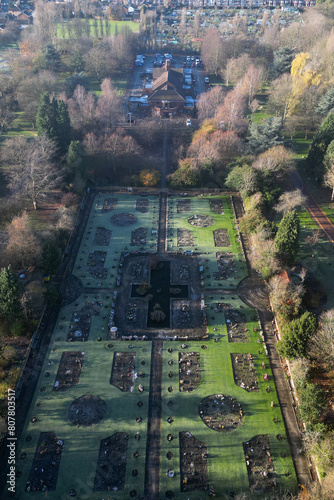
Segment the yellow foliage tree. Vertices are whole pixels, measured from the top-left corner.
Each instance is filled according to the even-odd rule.
[[[289,100],[288,113],[290,115],[296,113],[299,105],[301,101],[306,90],[311,86],[318,86],[321,82],[321,74],[314,71],[307,67],[307,64],[310,59],[310,53],[302,52],[297,54],[292,62],[291,66],[292,88],[291,95]]]
[[[208,119],[203,122],[203,123],[200,129],[195,132],[193,136],[193,142],[194,142],[201,137],[205,136],[209,136],[214,133],[217,129],[217,125],[214,119]]]
[[[151,187],[155,186],[160,182],[161,176],[159,171],[157,170],[144,170],[140,172],[139,177],[141,184],[146,187]]]

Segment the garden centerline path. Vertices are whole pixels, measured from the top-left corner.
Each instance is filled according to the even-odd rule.
[[[160,468],[161,434],[162,380],[162,361],[163,341],[158,339],[152,339],[151,365],[150,384],[150,390],[148,416],[145,474],[144,500],[158,500],[160,488]],[[161,176],[161,185],[160,200],[159,219],[157,252],[159,257],[165,256],[166,251],[166,235],[167,213],[167,193],[165,189],[166,185],[166,177],[168,150],[168,136],[165,129],[163,140],[163,162]]]
[[[250,265],[247,255],[249,251],[249,243],[248,239],[244,234],[240,234],[241,241],[245,252],[245,257],[249,272],[249,277],[244,279],[238,286],[237,292],[241,300],[251,307],[257,310],[262,328],[267,348],[280,406],[287,432],[288,439],[298,482],[305,485],[309,484],[312,478],[307,458],[305,455],[300,453],[302,446],[301,432],[296,417],[293,406],[294,401],[285,377],[281,361],[276,349],[276,337],[273,330],[272,323],[273,317],[269,305],[269,292],[264,282]],[[238,196],[232,196],[232,200],[234,205],[238,221],[244,213],[241,198]]]

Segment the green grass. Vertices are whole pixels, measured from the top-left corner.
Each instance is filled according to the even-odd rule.
[[[107,329],[107,320],[103,320],[102,315],[93,317],[89,341],[84,343],[66,343],[65,336],[73,311],[82,307],[88,301],[99,300],[98,296],[81,296],[76,300],[77,306],[72,305],[62,308],[50,345],[23,432],[19,453],[26,452],[27,459],[19,462],[22,475],[17,484],[20,499],[30,498],[31,494],[24,491],[40,433],[51,431],[64,441],[64,450],[62,455],[56,492],[48,492],[48,499],[68,498],[69,489],[76,488],[78,498],[101,499],[101,493],[92,492],[100,441],[117,432],[129,432],[127,460],[126,484],[143,492],[146,434],[149,391],[139,394],[138,385],[143,382],[144,387],[149,388],[151,342],[136,343],[136,370],[145,371],[146,378],[135,381],[134,393],[123,393],[109,383],[114,351],[129,351],[127,343],[115,342],[113,348],[107,348],[108,342],[97,342],[97,336],[107,337],[101,328]],[[86,394],[93,394],[102,398],[107,403],[107,415],[102,421],[91,428],[77,427],[71,424],[67,416],[69,407],[73,400]],[[53,392],[52,388],[55,381],[61,355],[64,351],[83,351],[85,355],[79,384],[63,392]],[[135,467],[140,472],[136,478],[132,477],[131,472]],[[138,449],[141,459],[137,461],[133,455]],[[138,442],[134,437],[138,430],[141,434],[141,438]],[[144,420],[137,425],[136,418],[139,414]],[[30,423],[33,416],[38,417],[38,423]],[[26,435],[31,435],[32,439],[28,444],[25,440]],[[139,409],[137,403],[140,399],[143,403],[143,407]],[[140,365],[143,358],[146,362],[145,369]],[[45,371],[50,372],[50,378],[45,378]],[[131,491],[126,488],[126,499]],[[46,388],[45,392],[40,392],[42,385]],[[53,352],[53,347],[57,347],[57,351]],[[65,329],[60,329],[61,324]],[[102,301],[106,298],[101,296]],[[40,406],[36,407],[38,401]],[[60,337],[60,341],[55,340]]]
[[[334,268],[332,267],[333,259],[333,246],[322,234],[319,240],[312,247],[307,241],[307,237],[312,235],[312,230],[318,229],[318,226],[307,212],[302,212],[298,214],[301,225],[299,261],[321,282],[323,289],[327,296],[326,308],[329,309],[334,307],[333,287],[334,275]]]
[[[26,421],[21,440],[18,444],[18,457],[23,451],[27,455],[25,460],[20,460],[21,477],[17,479],[17,491],[20,499],[25,500],[32,496],[25,489],[40,432],[53,431],[64,443],[56,491],[47,493],[49,499],[69,498],[69,490],[75,487],[78,499],[99,500],[107,494],[92,492],[100,441],[118,431],[129,433],[125,487],[124,491],[113,492],[112,498],[127,499],[131,490],[135,488],[140,498],[144,494],[145,461],[151,358],[151,342],[135,342],[132,353],[136,353],[136,371],[144,371],[145,379],[136,379],[133,392],[123,393],[109,383],[114,351],[129,351],[128,343],[115,340],[112,348],[108,348],[107,325],[120,257],[123,251],[140,249],[130,245],[131,232],[138,227],[148,227],[148,236],[145,250],[156,252],[156,235],[150,232],[157,227],[159,208],[158,196],[150,196],[150,212],[145,214],[135,211],[136,201],[140,196],[115,193],[96,195],[75,264],[73,272],[87,288],[97,287],[99,282],[110,289],[110,294],[81,295],[71,304],[61,309]],[[224,287],[234,289],[247,274],[239,243],[230,199],[223,196],[224,215],[210,212],[209,197],[189,197],[191,206],[189,213],[177,214],[176,196],[169,199],[169,229],[173,227],[173,250],[176,250],[176,227],[183,227],[193,231],[196,245],[205,260],[205,275],[210,272],[211,278],[205,278],[205,304],[207,311],[209,337],[206,341],[188,343],[188,349],[201,354],[201,383],[192,393],[179,392],[178,353],[183,351],[180,342],[163,342],[163,359],[161,442],[161,497],[165,499],[164,492],[172,490],[178,500],[198,500],[208,498],[207,492],[180,493],[179,432],[188,431],[205,443],[208,449],[209,484],[214,488],[219,499],[228,499],[231,491],[250,493],[242,443],[259,434],[269,434],[275,470],[279,488],[294,490],[297,484],[268,358],[264,351],[255,312],[243,303],[236,294],[223,297],[214,293],[210,294],[210,289]],[[245,413],[243,425],[229,433],[220,433],[206,427],[198,414],[198,406],[202,399],[213,394],[223,394],[235,397],[241,404]],[[90,250],[105,250],[93,244],[96,227],[110,227],[110,216],[123,212],[135,213],[139,221],[128,227],[112,226],[112,237],[104,265],[109,271],[106,280],[97,280],[84,271]],[[68,420],[68,409],[73,400],[85,394],[94,394],[104,399],[107,405],[107,416],[99,423],[90,428],[76,427]],[[85,353],[79,384],[63,392],[53,392],[53,386],[63,351],[81,351]],[[73,313],[80,310],[87,301],[103,301],[101,314],[93,317],[88,341],[83,343],[66,343],[66,336]],[[230,353],[252,353],[260,389],[258,393],[249,393],[234,384]],[[245,316],[249,337],[248,343],[228,343],[225,313],[215,311],[216,301],[230,303]],[[236,264],[236,277],[216,283],[211,276],[217,268],[216,251],[226,251],[233,253]],[[229,233],[231,245],[225,248],[214,247],[212,231],[218,227],[225,227]],[[215,219],[214,225],[207,228],[193,227],[186,220],[193,214],[209,214]],[[107,213],[102,212],[104,198],[118,198],[117,209]],[[168,478],[165,473],[171,468],[175,470],[175,478]],[[145,388],[144,394],[139,394],[138,386],[142,382]],[[166,457],[167,450],[175,454],[170,462]],[[166,437],[171,432],[175,439],[169,444]],[[139,442],[134,437],[137,429],[142,434]],[[131,471],[138,468],[139,475],[133,479]],[[264,371],[269,374],[269,382],[263,380]],[[140,415],[144,421],[138,425],[135,418]],[[167,423],[168,415],[175,419],[171,425]],[[171,409],[166,405],[171,399],[175,403]],[[276,439],[277,433],[285,437],[281,442]],[[140,399],[144,404],[140,410],[136,404]],[[137,461],[133,455],[138,449],[140,457]],[[33,416],[37,417],[38,423],[30,422]],[[33,438],[30,442],[25,442],[28,434]],[[167,389],[171,384],[174,390],[171,394]],[[173,379],[168,378],[169,370],[173,372]],[[268,385],[272,388],[269,394],[265,391]],[[269,406],[272,400],[276,405],[274,409]],[[174,348],[172,354],[167,351],[168,347]],[[39,391],[43,385],[47,389],[43,392]],[[168,364],[169,359],[173,359],[173,365]],[[280,458],[283,451],[287,458]],[[285,476],[287,468],[291,475]],[[205,343],[207,350],[200,348]],[[45,372],[51,375],[45,379]],[[266,363],[265,369],[260,365]]]
[[[182,200],[190,199],[191,207],[188,213],[177,214],[177,200],[182,198],[175,196],[171,196],[168,201],[169,217],[168,226],[169,232],[173,230],[173,236],[168,235],[168,251],[176,251],[180,248],[177,245],[177,228],[188,230],[192,231],[194,246],[183,247],[183,251],[192,251],[199,253],[203,256],[204,278],[205,287],[209,289],[216,287],[235,288],[240,281],[247,276],[246,266],[234,222],[234,215],[231,202],[228,196],[222,196],[224,210],[224,214],[211,213],[209,201],[213,199],[210,197],[183,197]],[[234,258],[235,268],[235,273],[226,280],[214,280],[214,273],[218,271],[216,252],[228,253],[232,253]],[[188,218],[194,214],[201,215],[209,214],[214,220],[214,225],[204,228],[192,226],[188,222]],[[223,247],[215,247],[213,231],[219,228],[223,228],[227,229],[231,246]]]
[[[273,380],[268,360],[264,352],[259,354],[261,346],[259,334],[253,328],[259,329],[258,323],[253,321],[254,311],[243,305],[240,299],[231,301],[236,308],[247,316],[250,335],[250,343],[228,343],[224,313],[216,314],[215,320],[209,320],[210,339],[205,350],[201,348],[202,343],[193,343],[183,350],[180,343],[164,343],[163,386],[163,406],[161,430],[161,491],[172,490],[176,498],[185,499],[189,498],[189,493],[179,494],[180,485],[179,432],[184,431],[190,432],[198,439],[205,442],[208,448],[208,465],[210,484],[215,490],[217,499],[229,499],[231,491],[249,493],[249,485],[242,443],[249,440],[258,434],[268,434],[279,486],[283,491],[285,488],[294,490],[296,486],[294,470]],[[237,429],[227,433],[220,433],[206,427],[199,416],[198,407],[202,399],[212,394],[222,394],[234,397],[240,402],[245,412],[243,424]],[[178,391],[178,352],[191,351],[200,352],[202,382],[193,392],[187,393]],[[231,353],[252,353],[260,389],[259,393],[250,393],[235,385],[232,370]],[[191,500],[203,499],[203,492],[191,492]],[[219,300],[219,296],[213,296],[211,300],[206,300],[207,307]],[[176,473],[174,478],[167,477],[166,473],[171,467]],[[167,440],[167,436],[170,432],[175,437],[170,444]],[[172,451],[174,456],[170,461],[166,457],[167,451]],[[265,382],[262,376],[266,371],[271,381]],[[276,439],[277,434],[282,434],[285,438],[280,442]],[[167,407],[168,400],[175,402],[172,408]],[[174,421],[171,425],[167,421],[168,416],[172,416]],[[166,390],[171,384],[175,390],[171,393]],[[173,354],[168,353],[167,348],[173,346]],[[288,469],[291,477],[285,477],[284,473]],[[265,391],[268,385],[272,388],[269,394]],[[174,376],[171,380],[168,375],[171,370]],[[270,407],[271,400],[275,402],[275,408]],[[262,361],[266,363],[265,371],[261,365]],[[274,423],[274,417],[278,417],[278,424]],[[169,359],[173,359],[173,365],[168,364]],[[281,458],[282,451],[288,458]],[[214,337],[218,338],[218,344],[213,341]],[[259,498],[258,494],[253,498]]]
[[[109,21],[110,30],[110,34],[114,37],[116,30],[119,34],[124,27],[129,28],[131,31],[138,32],[141,24],[130,21]],[[89,19],[90,33],[90,37],[95,37],[96,34],[95,25],[97,22],[97,37],[106,36],[105,28],[106,20],[103,20],[103,33],[101,34],[100,20]],[[73,21],[63,22],[64,29],[64,33],[60,22],[57,26],[57,37],[60,39],[66,38],[65,39],[71,38],[67,27],[67,23],[73,26],[74,39],[76,37],[74,28],[75,24]],[[85,34],[85,21],[82,21],[82,26],[83,34]]]
[[[120,257],[122,251],[138,251],[142,248],[153,253],[156,252],[156,235],[152,234],[152,229],[157,229],[158,225],[158,214],[159,200],[157,196],[148,197],[151,201],[151,207],[150,212],[146,213],[136,212],[136,201],[140,196],[131,196],[117,193],[117,196],[111,195],[98,194],[95,199],[95,206],[90,216],[82,243],[77,256],[76,263],[72,273],[80,279],[85,287],[96,287],[102,280],[93,278],[90,274],[83,271],[78,266],[83,268],[86,263],[91,250],[106,250],[104,247],[94,246],[95,232],[95,227],[110,227],[110,217],[117,213],[134,213],[138,219],[136,223],[126,227],[112,225],[112,252],[108,252],[105,261],[105,267],[109,269],[108,278],[103,283],[104,286],[113,287],[116,285],[116,278],[118,265]],[[147,242],[144,246],[131,246],[131,235],[132,231],[140,227],[148,227]],[[106,197],[116,197],[118,200],[116,210],[105,213],[102,212],[103,202]]]
[[[33,137],[37,135],[37,131],[34,127],[34,123],[29,119],[27,117],[25,113],[23,111],[15,113],[15,117],[10,126],[10,128],[4,137],[11,137],[19,135],[24,135],[28,137]]]

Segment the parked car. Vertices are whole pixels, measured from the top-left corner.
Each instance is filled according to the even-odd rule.
[[[208,84],[210,83],[209,78],[210,77],[205,77],[205,83]]]
[[[191,126],[192,124],[191,119],[188,118],[186,121],[186,126]]]

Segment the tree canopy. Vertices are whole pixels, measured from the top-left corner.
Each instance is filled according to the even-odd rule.
[[[48,93],[44,93],[41,97],[36,116],[36,124],[38,135],[46,134],[49,138],[55,142],[58,148],[60,154],[65,154],[70,143],[71,139],[71,132],[70,119],[66,102],[54,98],[50,99],[50,95]]]
[[[293,320],[282,328],[282,338],[277,345],[278,352],[285,358],[292,359],[305,356],[307,352],[307,344],[309,340],[314,334],[317,328],[317,318],[313,313],[305,312],[301,317]]]
[[[296,212],[292,211],[284,216],[279,225],[277,233],[275,239],[275,245],[277,256],[282,263],[287,264],[292,264],[294,261],[299,249],[299,240],[300,226],[298,217]]]
[[[0,311],[6,318],[11,319],[19,315],[21,311],[20,299],[22,295],[23,291],[23,286],[18,277],[9,264],[8,268],[3,268],[0,272]]]

